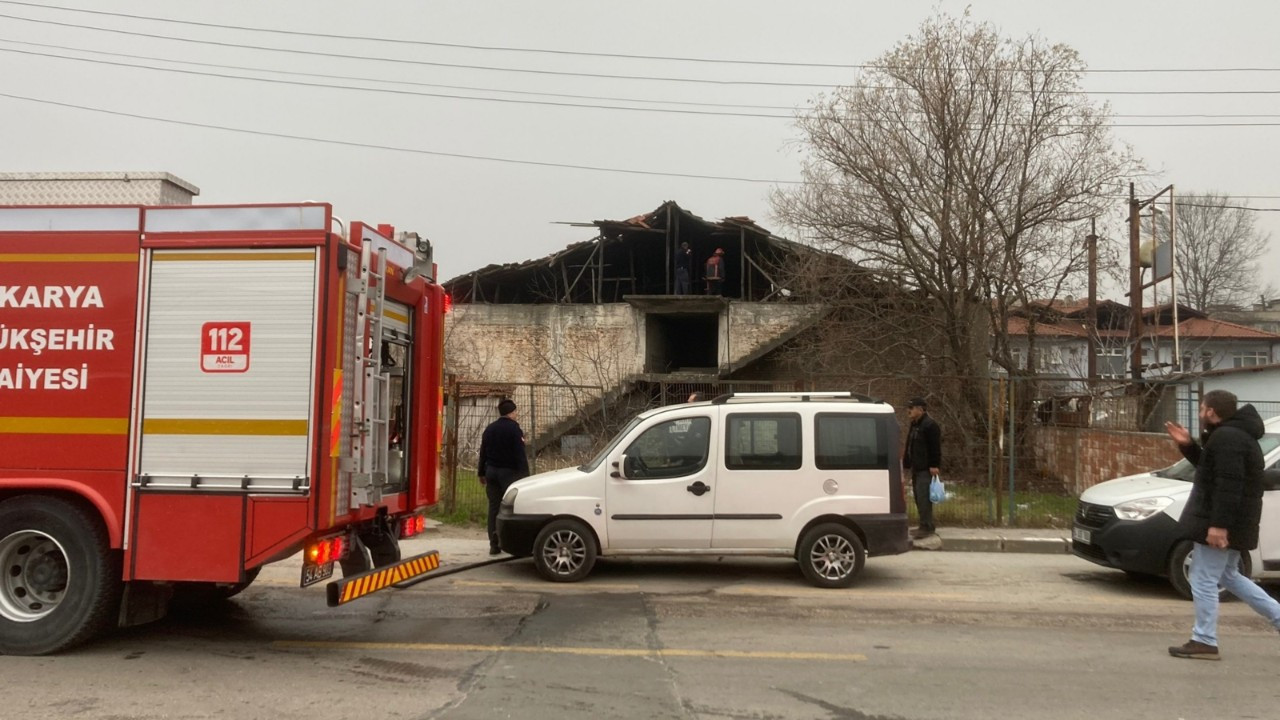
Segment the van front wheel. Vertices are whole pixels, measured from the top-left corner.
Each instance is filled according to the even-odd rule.
[[[534,544],[534,562],[537,570],[545,579],[556,582],[576,582],[585,577],[593,568],[597,555],[594,537],[588,528],[581,521],[566,518],[553,521],[545,526],[539,533]]]
[[[846,526],[834,523],[817,525],[805,534],[800,543],[798,557],[803,574],[815,586],[827,588],[849,587],[864,566],[866,554],[864,547],[857,535]]]
[[[1190,581],[1191,556],[1194,545],[1193,541],[1185,540],[1176,545],[1170,556],[1169,565],[1169,580],[1174,589],[1185,599],[1192,600],[1193,596]],[[1246,577],[1252,577],[1250,553],[1241,552],[1238,568],[1239,573]],[[1225,589],[1220,587],[1219,592],[1220,601],[1227,599],[1231,596]]]

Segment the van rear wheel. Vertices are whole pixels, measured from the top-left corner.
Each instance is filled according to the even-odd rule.
[[[575,582],[585,577],[593,568],[597,555],[594,537],[588,527],[578,520],[566,518],[548,523],[539,533],[534,543],[533,553],[535,566],[541,577],[556,582]]]
[[[862,542],[850,528],[836,523],[827,523],[816,526],[804,534],[799,546],[798,558],[804,576],[815,586],[827,588],[849,587],[865,564],[866,553]]]

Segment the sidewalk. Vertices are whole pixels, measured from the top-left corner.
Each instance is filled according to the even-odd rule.
[[[1070,529],[1028,529],[1006,528],[972,529],[943,527],[938,530],[937,539],[931,538],[916,543],[916,549],[955,552],[1001,552],[1054,554],[1070,553]],[[427,531],[421,538],[428,542],[435,541],[449,545],[451,557],[463,556],[469,562],[488,558],[486,537],[483,528],[444,525],[429,519]]]
[[[941,542],[935,548],[931,538],[915,542],[916,549],[964,552],[1003,552],[1053,554],[1069,553],[1071,549],[1071,534],[1069,529],[1033,529],[999,528],[976,529],[943,527],[938,530],[937,537]]]

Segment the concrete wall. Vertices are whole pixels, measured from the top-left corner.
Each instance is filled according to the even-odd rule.
[[[446,320],[445,371],[464,379],[514,383],[527,382],[614,386],[624,378],[642,372],[644,359],[643,315],[627,304],[581,305],[540,304],[536,305],[471,304],[456,306]]]
[[[1169,466],[1183,458],[1165,433],[1146,433],[1049,426],[1037,426],[1034,432],[1033,445],[1037,472],[1059,480],[1067,491],[1077,494],[1099,482]]]
[[[727,373],[757,359],[776,346],[780,340],[808,327],[824,312],[821,306],[811,304],[731,302],[726,312],[721,314],[719,350],[719,361],[721,372]]]
[[[601,389],[573,394],[578,404],[589,404],[621,387],[629,378],[646,373],[646,313],[626,303],[594,305],[582,304],[469,304],[456,306],[446,320],[445,370],[461,379],[505,383],[541,383],[594,386]],[[717,342],[721,373],[766,353],[782,338],[810,324],[819,311],[817,307],[779,303],[732,303],[719,316],[718,331],[709,326],[707,342]],[[554,428],[579,409],[567,406],[540,409],[538,428]]]
[[[643,373],[646,353],[645,313],[625,303],[596,305],[558,304],[519,305],[473,304],[456,306],[446,321],[446,371],[467,379],[506,382],[539,382],[613,386],[634,375]],[[722,373],[758,358],[782,339],[810,325],[822,310],[815,305],[732,302],[719,320],[718,359]]]

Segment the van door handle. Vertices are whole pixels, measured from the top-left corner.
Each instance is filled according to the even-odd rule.
[[[687,491],[697,496],[703,495],[711,490],[711,486],[705,484],[701,481],[697,481],[692,484],[687,486]]]

